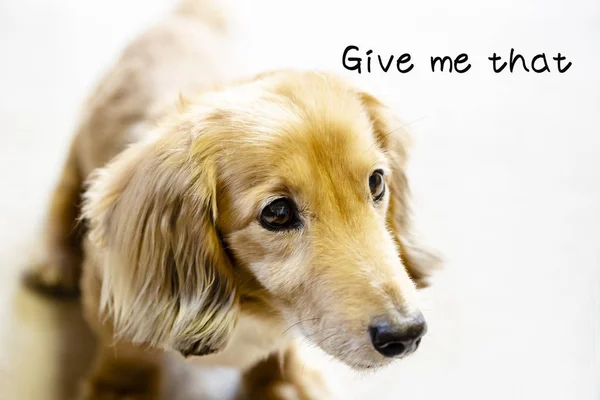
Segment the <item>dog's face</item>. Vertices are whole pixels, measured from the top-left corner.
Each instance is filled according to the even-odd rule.
[[[91,221],[96,241],[106,248],[105,286],[111,294],[107,302],[119,331],[135,340],[174,347],[185,353],[204,354],[223,348],[236,322],[241,294],[235,271],[250,271],[260,286],[262,294],[278,307],[290,324],[296,323],[307,338],[327,352],[357,369],[384,365],[390,360],[415,351],[427,327],[415,301],[415,282],[422,285],[434,260],[411,244],[407,208],[408,190],[404,173],[406,135],[401,125],[379,101],[326,74],[281,72],[267,75],[229,90],[206,95],[184,108],[154,141],[126,151],[98,177],[89,192],[85,214]],[[134,313],[143,313],[146,323],[135,322]],[[110,265],[122,265],[119,271]]]

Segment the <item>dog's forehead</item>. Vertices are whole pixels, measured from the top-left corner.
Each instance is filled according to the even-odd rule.
[[[283,97],[269,98],[253,106],[254,114],[245,113],[246,122],[234,124],[242,129],[229,150],[227,160],[223,166],[224,180],[239,194],[243,193],[255,201],[262,201],[270,196],[288,192],[299,196],[304,202],[314,202],[316,198],[324,205],[327,197],[337,202],[350,197],[367,196],[366,187],[369,174],[376,168],[387,168],[387,161],[378,145],[369,116],[359,99],[352,93],[329,90],[315,94],[302,91],[292,91]],[[247,208],[247,203],[241,208]]]
[[[378,148],[371,121],[367,112],[355,93],[325,86],[308,91],[304,88],[288,89],[272,98],[262,99],[259,105],[254,107],[252,115],[246,114],[248,130],[245,134],[247,143],[255,143],[255,146],[249,146],[248,150],[256,153],[257,161],[265,160],[271,162],[274,168],[280,168],[284,173],[301,165],[329,171],[343,169],[348,173],[364,168],[369,168],[378,161]],[[243,152],[247,149],[238,149]]]
[[[290,150],[281,156],[280,162],[274,165],[276,172],[288,181],[290,185],[302,188],[310,187],[316,184],[337,186],[361,179],[372,169],[382,162],[370,125],[363,124],[361,120],[346,115],[346,120],[324,119],[316,119],[299,127],[291,135],[284,135],[275,139]]]
[[[332,83],[319,77],[272,85],[266,92],[263,86],[257,95],[248,89],[242,102],[238,96],[215,117],[214,122],[221,126],[226,139],[222,141],[219,171],[219,176],[240,218],[251,218],[264,203],[275,196],[290,194],[305,204],[319,204],[324,206],[357,201],[364,203],[368,195],[368,176],[377,168],[388,169],[387,159],[379,146],[370,115],[355,90],[338,82]]]

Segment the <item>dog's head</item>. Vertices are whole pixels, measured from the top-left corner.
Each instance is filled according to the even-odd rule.
[[[223,349],[234,329],[247,282],[249,275],[259,289],[290,323],[296,323],[308,339],[330,354],[356,368],[378,366],[415,351],[427,327],[415,301],[416,287],[424,286],[436,259],[413,243],[410,232],[407,179],[404,172],[408,137],[401,124],[381,102],[330,75],[305,72],[278,72],[198,97],[184,106],[159,128],[153,140],[133,145],[96,174],[87,193],[84,214],[91,224],[91,238],[103,249],[103,304],[111,315],[117,333],[133,341],[174,348],[186,354],[205,354]]]

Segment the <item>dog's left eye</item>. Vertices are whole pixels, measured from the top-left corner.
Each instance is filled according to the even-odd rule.
[[[369,186],[373,201],[377,202],[382,198],[385,193],[385,181],[383,177],[383,170],[375,170],[369,178]]]
[[[260,218],[261,224],[266,228],[270,230],[282,230],[294,228],[298,225],[298,219],[295,206],[293,204],[289,199],[283,198],[275,200],[269,204],[262,210]]]

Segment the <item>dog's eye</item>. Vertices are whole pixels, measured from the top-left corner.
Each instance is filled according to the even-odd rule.
[[[298,221],[295,207],[291,201],[285,198],[282,198],[275,200],[266,206],[261,212],[260,221],[264,227],[270,230],[281,230],[293,228],[297,225]]]
[[[369,178],[369,186],[372,197],[375,202],[379,201],[383,196],[385,192],[385,181],[383,177],[383,170],[375,170]]]

